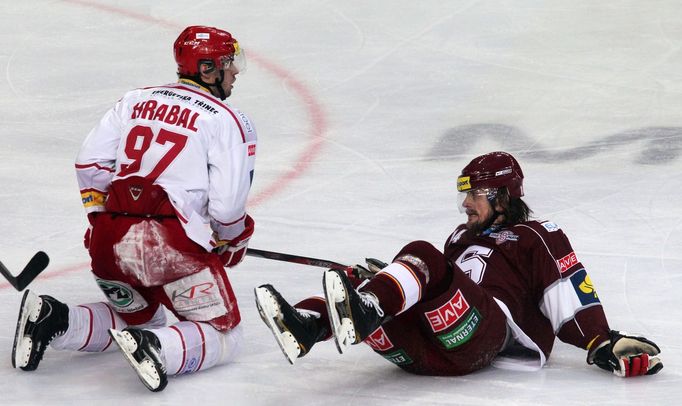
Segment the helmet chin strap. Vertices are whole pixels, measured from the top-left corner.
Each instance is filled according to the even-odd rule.
[[[216,79],[214,86],[216,86],[218,90],[219,95],[218,95],[221,100],[225,100],[227,97],[224,90],[221,86],[225,76],[224,74],[224,70],[220,69],[220,79]]]
[[[488,198],[488,201],[491,207],[493,213],[490,219],[486,224],[484,228],[485,229],[487,229],[494,225],[495,221],[501,216],[505,214],[504,213],[497,210],[496,207],[496,203],[497,195],[496,193],[494,197]]]
[[[195,81],[202,86],[206,88],[211,90],[211,93],[220,98],[221,100],[225,100],[227,97],[224,90],[221,86],[225,76],[224,71],[220,69],[220,78],[215,80],[213,84],[205,82],[201,79],[201,75],[197,75],[194,77],[190,77],[190,79]],[[214,93],[213,88],[217,89]],[[216,95],[215,92],[219,93]]]

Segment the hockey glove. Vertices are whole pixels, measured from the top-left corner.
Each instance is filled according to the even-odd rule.
[[[219,255],[224,266],[227,267],[233,267],[239,264],[245,256],[249,241],[254,231],[255,222],[251,217],[247,215],[245,221],[245,229],[240,235],[230,240],[217,240],[217,247],[212,251]]]
[[[388,265],[384,262],[374,258],[366,258],[367,268],[359,264],[353,265],[351,271],[351,275],[361,280],[370,279],[377,273]]]
[[[612,330],[610,332],[610,339],[603,342],[588,354],[587,364],[594,364],[603,369],[611,372],[620,377],[629,377],[643,375],[653,375],[660,371],[664,366],[658,356],[660,349],[655,343],[643,337],[630,336],[626,333]]]

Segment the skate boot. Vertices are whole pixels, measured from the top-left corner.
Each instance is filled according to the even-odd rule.
[[[302,357],[309,352],[313,345],[328,335],[328,329],[319,323],[319,316],[294,308],[270,285],[266,284],[255,289],[256,303],[261,318],[272,332],[283,353],[289,362],[293,365],[297,357]]]
[[[161,345],[157,336],[150,331],[133,328],[126,328],[121,331],[113,329],[109,329],[109,334],[119,347],[121,351],[140,379],[147,388],[155,393],[161,391],[167,386],[167,376],[161,353]]]
[[[354,289],[344,271],[331,269],[324,273],[323,280],[323,285],[329,317],[337,348],[340,353],[344,353],[351,344],[357,344],[361,342],[381,325],[383,321],[384,314],[375,295],[368,292],[359,292]]]
[[[12,366],[27,371],[32,371],[37,368],[49,343],[55,338],[64,334],[69,326],[69,313],[68,306],[47,295],[39,296],[27,289],[23,296],[20,308],[12,352]]]

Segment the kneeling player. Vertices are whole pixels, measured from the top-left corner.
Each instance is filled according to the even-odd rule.
[[[13,365],[24,370],[36,370],[49,343],[53,348],[95,352],[112,349],[112,338],[145,385],[152,391],[164,390],[168,375],[196,372],[231,360],[236,354],[241,338],[239,309],[224,267],[233,267],[243,259],[254,225],[245,208],[254,168],[257,138],[255,128],[246,116],[224,102],[231,92],[243,59],[243,52],[230,33],[212,27],[190,26],[176,40],[174,49],[179,78],[179,83],[130,91],[105,115],[87,137],[77,158],[76,167],[82,198],[92,227],[85,236],[92,262],[92,272],[109,302],[69,306],[49,296],[38,296],[27,290],[22,301],[12,355]],[[173,312],[180,322],[167,327],[164,307]]]

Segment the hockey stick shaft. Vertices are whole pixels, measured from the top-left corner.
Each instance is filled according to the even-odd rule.
[[[287,262],[332,269],[348,270],[349,266],[332,261],[296,255],[263,250],[252,248],[248,248],[246,254],[246,255],[268,259]]]
[[[49,258],[46,253],[40,251],[33,256],[29,262],[24,268],[16,277],[0,262],[0,272],[15,289],[21,291],[27,287],[49,264]],[[246,255],[268,259],[299,264],[326,268],[331,269],[348,270],[350,266],[328,260],[264,250],[252,248],[247,248]]]
[[[21,291],[27,287],[49,264],[49,256],[44,252],[38,251],[31,259],[21,272],[16,277],[12,275],[10,271],[0,261],[0,272],[16,290]]]

